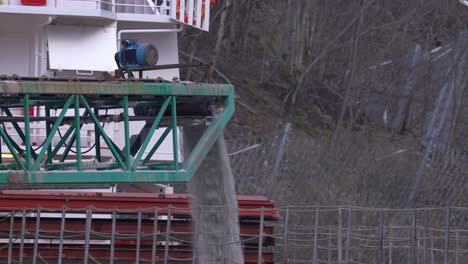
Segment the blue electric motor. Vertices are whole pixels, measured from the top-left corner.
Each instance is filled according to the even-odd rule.
[[[138,44],[136,40],[123,40],[122,43],[122,48],[115,55],[115,59],[117,64],[119,68],[125,69],[152,66],[156,65],[159,57],[157,47],[153,44]]]

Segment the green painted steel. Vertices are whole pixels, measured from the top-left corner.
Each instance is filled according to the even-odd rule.
[[[26,171],[27,169],[21,159],[19,155],[19,153],[17,153],[15,147],[14,147],[10,138],[3,129],[4,128],[0,128],[0,134],[3,139],[5,142],[13,157],[16,162],[22,169]]]
[[[192,175],[183,170],[176,171],[172,170],[159,170],[155,171],[151,170],[134,172],[115,170],[110,170],[108,171],[85,171],[81,172],[71,171],[32,172],[27,173],[19,171],[0,172],[0,184],[73,184],[101,184],[110,183],[114,184],[123,183],[178,183],[190,181]]]
[[[54,148],[50,156],[47,158],[46,163],[50,163],[55,155],[57,154],[62,146],[64,146],[64,144],[70,135],[74,132],[75,128],[74,124],[73,126],[72,124],[67,131],[62,137],[58,143]],[[53,137],[53,134],[52,135]]]
[[[65,103],[57,121],[51,130],[47,137],[42,149],[40,153],[37,157],[35,162],[32,168],[33,172],[39,168],[40,163],[42,160],[53,139],[53,137],[59,128],[60,124],[62,121],[65,115],[71,104],[76,97],[71,95]],[[76,127],[76,122],[75,125]]]
[[[80,95],[80,97],[86,109],[90,114],[92,119],[98,130],[98,133],[102,136],[113,155],[121,167],[121,168],[125,168],[125,166],[121,158],[114,145],[109,138],[100,124],[98,120],[92,111],[87,101],[84,97]]]
[[[145,164],[149,161],[160,146],[166,138],[168,134],[169,134],[172,129],[172,127],[170,126],[168,127],[167,127],[161,136],[153,147],[147,155],[143,162],[143,164]]]
[[[18,134],[22,141],[23,142],[25,142],[25,134],[21,129],[17,122],[11,122],[14,128]],[[2,109],[8,117],[13,117],[13,115],[10,110],[11,109],[6,108],[2,108]],[[30,150],[33,157],[34,158],[38,157],[37,156],[35,152],[32,148],[32,146],[30,146]],[[29,109],[28,110],[29,112]]]
[[[128,96],[124,96],[123,101],[124,127],[125,139],[124,137],[125,147],[125,154],[126,168],[125,168],[128,172],[131,168],[131,160],[130,147],[131,149],[130,142],[130,138],[129,117],[129,109]]]
[[[51,131],[51,125],[50,121],[46,121],[46,135],[48,135],[52,134]],[[45,116],[47,117],[51,117],[50,106],[46,105],[45,108]],[[51,155],[52,151],[52,146],[50,143],[47,148],[47,158],[48,160]]]
[[[9,139],[8,140],[9,144],[11,144],[11,145],[20,157],[24,158],[25,156],[25,151],[22,149],[20,147],[13,139],[10,135],[5,132],[5,140]]]
[[[96,124],[95,127],[95,150],[96,160],[99,162],[101,162],[101,158],[100,135],[97,131]],[[94,109],[95,115],[99,115],[99,108],[96,108]]]
[[[30,103],[28,94],[26,94],[24,98],[24,106],[23,110],[24,114],[24,119],[25,139],[24,141],[26,150],[25,165],[27,171],[31,168],[31,153],[33,152],[31,148],[30,125],[30,120],[29,109]]]
[[[182,83],[158,82],[129,81],[103,82],[71,81],[67,82],[59,81],[0,81],[0,94],[39,94],[68,95],[72,94],[85,95],[144,95],[167,96],[175,95],[176,96],[227,96],[233,92],[233,86],[226,84],[204,84]]]
[[[17,135],[11,135],[0,126],[0,138],[7,147],[12,156],[8,161],[2,160],[0,167],[0,185],[33,185],[38,186],[52,184],[106,184],[129,183],[164,183],[189,181],[227,124],[234,112],[234,90],[231,85],[221,84],[197,84],[139,81],[94,82],[88,81],[0,81],[0,108],[6,110],[2,119],[4,123],[11,123]],[[193,104],[190,100],[201,100],[210,104],[214,102],[222,102],[221,106],[192,152],[181,165],[179,158],[178,126],[192,123],[196,120],[202,120],[207,116],[208,109],[200,110],[206,104]],[[173,159],[169,161],[160,161],[152,159],[155,153],[171,132],[172,140]],[[85,133],[80,130],[87,123],[94,127],[95,152],[89,156],[82,145]],[[114,122],[123,124],[124,138],[119,141],[120,147],[113,141],[111,136],[101,123]],[[44,126],[46,136],[40,147],[35,150],[31,145],[32,140],[30,128],[32,123],[36,126]],[[45,111],[45,117],[29,116],[29,106],[42,107]],[[129,142],[137,127],[141,127],[141,122],[146,122],[146,128],[137,134],[138,141]],[[15,108],[24,108],[24,115],[20,117],[13,115],[10,110]],[[118,109],[119,115],[107,113],[109,109]],[[24,144],[25,150],[14,140],[19,137]],[[156,130],[164,128],[163,134],[156,137]],[[73,147],[76,153],[73,157],[68,155]],[[57,141],[60,131],[67,130]],[[95,154],[94,162],[87,161]],[[57,111],[55,116],[51,114],[52,109]],[[140,109],[151,109],[149,112]]]
[[[74,112],[75,116],[74,125],[76,127],[75,132],[75,136],[76,156],[76,161],[77,167],[75,168],[79,171],[82,171],[81,154],[81,137],[80,116],[80,101],[78,96],[75,96],[74,101]],[[72,144],[73,143],[70,143],[70,148]],[[62,112],[64,112],[63,109]]]
[[[81,130],[81,129],[83,125],[81,124],[77,127],[80,129],[76,129],[74,130],[70,140],[69,140],[68,144],[64,143],[65,146],[66,144],[66,147],[60,159],[60,162],[64,162],[68,157],[69,153],[72,151],[73,143],[74,142],[76,141],[76,134],[80,132],[76,130]],[[76,128],[76,118],[74,118],[74,120],[73,127]],[[87,116],[88,114],[86,110],[83,115],[83,116]]]
[[[222,133],[229,120],[230,120],[235,110],[234,94],[230,94],[225,100],[225,104],[223,112],[217,114],[215,119],[210,125],[199,140],[185,162],[183,168],[193,174],[200,165],[205,158],[211,148]]]
[[[176,97],[172,95],[171,110],[171,114],[172,120],[171,124],[172,128],[173,150],[174,162],[174,167],[176,171],[179,170],[179,163],[178,150],[179,152],[178,143],[178,135],[177,130],[178,132],[177,123],[177,118],[176,101]]]
[[[136,170],[137,167],[154,133],[159,125],[160,122],[168,106],[171,101],[171,97],[167,97],[160,110],[144,141],[141,146],[139,151],[134,161],[132,168],[132,170]],[[162,142],[158,143],[161,144]]]

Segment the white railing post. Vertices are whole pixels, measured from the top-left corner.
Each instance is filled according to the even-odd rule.
[[[191,25],[195,24],[193,23],[194,15],[194,0],[188,0],[188,19],[187,23],[190,25]]]
[[[162,4],[160,8],[160,12],[161,14],[163,9],[164,10],[164,14],[168,16],[172,15],[170,13],[170,0],[165,0],[167,1],[163,1],[163,6]]]
[[[204,18],[203,25],[202,29],[206,31],[209,31],[210,13],[211,6],[210,1],[211,0],[204,0],[205,9],[205,13]]]
[[[203,0],[197,0],[196,7],[196,25],[194,25],[198,28],[200,28],[202,23],[202,18],[201,20],[202,14],[202,10]]]
[[[211,0],[170,0],[170,17],[175,20],[181,23],[185,24],[207,31],[209,30],[210,13],[211,5]]]
[[[180,2],[180,7],[178,11],[179,11],[179,21],[182,21],[180,22],[185,23],[185,2],[187,1],[183,0],[178,1]]]
[[[176,17],[177,11],[177,5],[176,0],[171,0],[170,3],[171,4],[170,15],[171,18],[177,20],[177,15]]]

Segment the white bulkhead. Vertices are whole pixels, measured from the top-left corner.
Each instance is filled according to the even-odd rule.
[[[209,22],[210,0],[10,0],[0,0],[0,75],[38,77],[43,76],[65,78],[100,78],[107,73],[112,74],[117,67],[114,56],[118,50],[120,39],[134,39],[141,43],[151,43],[156,45],[159,55],[158,65],[179,64],[177,34],[184,24],[207,31]],[[161,70],[144,72],[143,78],[161,78],[167,80],[179,79],[179,69]],[[123,126],[118,123],[108,123],[105,128],[108,133],[113,134],[117,145],[123,145]],[[84,150],[93,145],[94,129],[91,125],[84,125],[81,140]],[[171,137],[161,147],[161,151],[155,155],[156,159],[166,160],[172,158]],[[31,134],[36,136],[35,144],[39,145],[45,138],[45,132],[34,128],[34,123],[31,123]],[[12,126],[5,124],[7,130],[15,139],[20,140],[19,136],[15,134]],[[44,109],[35,109],[35,115],[44,115]],[[139,127],[133,127],[134,132],[139,131]],[[20,116],[23,109],[17,109]],[[68,128],[64,126],[62,132]]]
[[[112,72],[117,68],[113,54],[118,51],[119,39],[135,39],[142,43],[150,43],[155,44],[159,52],[159,64],[178,64],[178,52],[177,33],[183,24],[189,25],[204,30],[208,30],[210,0],[0,0],[0,74],[27,76],[73,77],[84,78],[92,76],[96,77],[105,72]],[[177,69],[145,73],[144,77],[155,78],[159,77],[170,80],[180,76]]]

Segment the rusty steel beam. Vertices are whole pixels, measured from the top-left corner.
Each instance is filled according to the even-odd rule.
[[[84,212],[86,208],[93,208],[93,212],[109,212],[114,209],[135,212],[136,209],[141,208],[144,214],[154,214],[154,208],[160,208],[160,214],[167,214],[167,208],[172,206],[174,215],[191,216],[189,195],[180,194],[170,195],[166,195],[135,193],[105,193],[73,192],[24,191],[11,191],[5,190],[0,192],[0,211],[8,211],[24,209],[34,210],[41,207],[45,211],[55,211],[59,212],[65,207],[67,211]],[[238,196],[239,212],[239,218],[251,218],[258,219],[260,214],[259,208],[265,208],[265,220],[271,220],[278,219],[278,213],[275,207],[275,203],[264,197],[258,196]]]
[[[74,239],[84,239],[84,233],[86,230],[86,224],[83,219],[69,218],[65,219],[64,227],[61,226],[61,218],[43,218],[40,222],[40,229],[42,234],[46,233],[51,235],[63,233],[67,235],[72,234],[83,234],[83,236],[79,236],[73,235]],[[16,217],[12,225],[9,221],[4,221],[0,222],[0,233],[9,233],[11,229],[16,234],[22,232],[26,232],[25,238],[31,238],[36,228],[36,218],[26,218],[24,224],[21,217]],[[115,231],[118,233],[117,238],[122,243],[130,243],[127,234],[135,234],[137,231],[137,224],[136,219],[120,219],[116,222]],[[190,239],[193,230],[191,221],[181,220],[171,220],[171,235],[177,240],[185,240]],[[240,233],[243,240],[248,239],[250,244],[256,244],[259,240],[252,239],[258,236],[260,226],[253,224],[247,224],[240,222]],[[110,235],[112,232],[112,219],[93,219],[91,226],[91,231]],[[154,225],[152,219],[142,220],[140,234],[147,237],[142,238],[142,245],[151,245],[152,234],[154,233]],[[268,239],[273,236],[274,226],[263,226],[264,241],[263,245],[268,246],[272,245],[274,239]],[[166,233],[167,224],[167,220],[159,220],[157,229],[160,234]],[[160,236],[158,241],[163,241],[164,237]],[[98,235],[96,238],[101,239]]]

